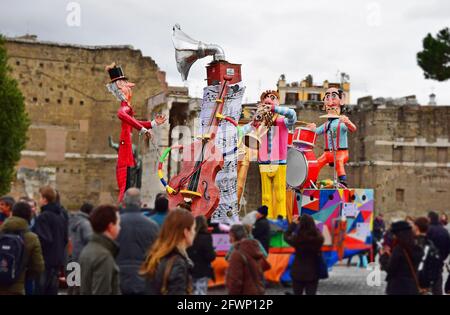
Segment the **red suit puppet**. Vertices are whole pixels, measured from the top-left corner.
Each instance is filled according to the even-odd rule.
[[[132,88],[136,85],[128,81],[127,77],[125,77],[121,67],[114,63],[106,67],[111,81],[107,85],[108,90],[121,102],[117,115],[121,122],[121,131],[119,143],[117,166],[116,167],[116,175],[119,192],[118,203],[122,201],[124,193],[130,186],[130,170],[137,165],[133,155],[132,146],[132,128],[138,129],[141,135],[144,134],[151,138],[151,133],[150,129],[165,122],[167,118],[163,115],[157,115],[153,121],[141,121],[134,118],[134,111],[131,103],[132,93]]]

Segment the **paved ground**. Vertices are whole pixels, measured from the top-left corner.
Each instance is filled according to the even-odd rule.
[[[329,273],[329,279],[319,281],[318,295],[353,295],[357,294],[368,295],[381,295],[385,294],[385,290],[386,282],[384,281],[386,274],[381,271],[379,275],[379,286],[374,285],[370,287],[367,283],[367,278],[370,274],[374,277],[368,277],[375,283],[377,279],[371,271],[363,268],[358,268],[354,266],[348,267],[344,264],[339,265],[335,265]],[[269,295],[282,295],[288,292],[292,292],[292,288],[286,287],[277,284],[275,285],[270,285],[266,292]],[[211,288],[208,293],[212,295],[222,295],[227,293],[224,287]]]

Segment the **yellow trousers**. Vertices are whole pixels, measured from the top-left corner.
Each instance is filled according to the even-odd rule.
[[[272,219],[276,219],[278,215],[282,215],[286,219],[286,165],[281,165],[261,164],[259,166],[261,178],[262,188],[262,205],[266,205],[268,208],[268,218]]]

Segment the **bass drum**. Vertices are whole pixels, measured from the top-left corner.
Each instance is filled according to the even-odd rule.
[[[287,154],[287,160],[286,181],[288,186],[295,189],[300,189],[312,187],[311,180],[314,184],[317,180],[319,171],[318,168],[318,163],[314,153],[312,150],[300,150],[294,147],[289,147]]]

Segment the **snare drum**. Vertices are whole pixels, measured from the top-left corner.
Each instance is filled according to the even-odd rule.
[[[316,132],[308,128],[301,127],[297,127],[295,130],[292,141],[293,144],[297,146],[311,148],[315,146],[316,138]]]
[[[314,184],[317,180],[319,172],[318,163],[315,155],[312,150],[302,150],[298,148],[290,146],[287,153],[287,160],[286,181],[288,186],[292,188],[297,189],[307,188],[312,187],[311,180]]]

